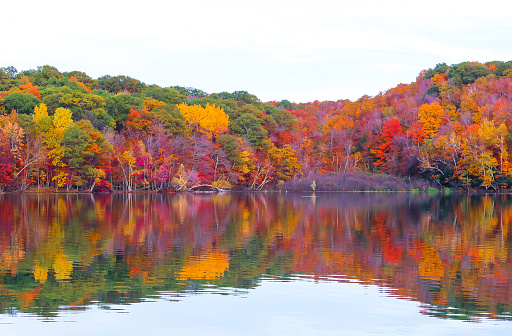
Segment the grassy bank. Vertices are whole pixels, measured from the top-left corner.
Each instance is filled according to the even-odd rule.
[[[405,180],[398,177],[380,174],[376,175],[372,174],[354,173],[329,173],[327,174],[315,174],[305,177],[287,181],[284,185],[283,189],[289,191],[408,191],[412,190],[425,191],[432,186],[426,181],[417,179]]]

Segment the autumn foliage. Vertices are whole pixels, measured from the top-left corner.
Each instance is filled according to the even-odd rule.
[[[433,195],[402,193],[318,193],[316,198],[292,193],[222,193],[209,196],[186,193],[161,194],[136,192],[135,194],[90,195],[28,194],[2,196],[3,210],[0,214],[0,314],[29,313],[49,317],[64,309],[137,302],[146,297],[161,297],[173,292],[174,298],[203,293],[228,294],[230,288],[239,296],[242,289],[251,290],[260,285],[263,279],[281,279],[287,282],[301,276],[315,281],[357,282],[376,285],[394,295],[425,303],[424,310],[437,311],[442,317],[458,319],[472,317],[509,319],[512,306],[512,204],[510,195]]]
[[[486,63],[466,62],[449,66],[443,63],[421,72],[414,82],[397,86],[372,97],[366,95],[357,100],[320,101],[298,104],[286,100],[265,103],[246,91],[208,93],[195,88],[148,85],[127,76],[105,76],[95,79],[80,71],[62,72],[50,65],[19,72],[14,67],[0,68],[0,96],[1,132],[6,154],[0,183],[5,190],[63,190],[94,191],[181,190],[203,184],[247,189],[282,188],[286,181],[326,174],[387,174],[406,181],[421,180],[440,188],[466,189],[470,188],[507,189],[512,185],[511,146],[510,128],[512,123],[512,62],[495,62]]]
[[[205,107],[198,105],[193,105],[179,104],[177,107],[190,127],[204,133],[208,138],[228,130],[229,120],[229,116],[225,113],[223,109],[212,104],[207,103]]]

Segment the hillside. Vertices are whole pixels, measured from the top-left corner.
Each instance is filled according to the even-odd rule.
[[[419,74],[415,82],[398,85],[374,97],[364,96],[354,102],[346,100],[294,104],[286,100],[265,103],[246,91],[207,93],[195,88],[148,85],[127,76],[105,76],[95,79],[80,71],[62,72],[50,65],[20,72],[13,67],[0,68],[0,189],[5,191],[28,190],[128,191],[173,189],[182,190],[200,184],[211,184],[222,187],[235,187],[260,190],[302,176],[341,172],[383,173],[404,178],[424,179],[438,186],[462,188],[508,188],[512,182],[512,159],[509,154],[512,105],[512,62],[495,61],[484,64],[467,62],[453,65],[440,64]]]

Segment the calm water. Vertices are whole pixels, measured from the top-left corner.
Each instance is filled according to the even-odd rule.
[[[512,266],[511,262],[512,196],[484,196],[332,193],[302,194],[229,193],[213,195],[188,194],[160,195],[0,195],[0,331],[14,335],[97,334],[246,335],[377,335],[383,334],[416,335],[508,335],[512,333]]]

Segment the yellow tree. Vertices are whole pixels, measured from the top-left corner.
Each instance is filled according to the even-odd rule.
[[[71,126],[73,122],[72,118],[72,114],[71,110],[64,108],[59,108],[55,111],[53,119],[53,125],[58,132],[62,132],[66,130],[69,126]]]
[[[40,122],[43,118],[48,117],[47,106],[43,103],[42,103],[34,108],[33,121],[36,123]]]
[[[144,107],[148,112],[152,112],[156,109],[155,108],[162,106],[165,106],[166,104],[167,103],[163,102],[153,99],[148,99],[150,100],[144,100]]]
[[[45,149],[45,141],[47,132],[52,128],[52,119],[48,114],[47,106],[43,103],[35,107],[32,115],[33,127],[33,134],[27,141],[27,157],[31,156],[35,160],[27,160],[27,162],[34,161],[36,169],[34,178],[37,182],[38,188],[40,188],[42,182],[47,181],[47,171],[44,169],[45,163],[48,159],[47,149],[48,145]],[[30,143],[32,148],[28,148]]]
[[[508,176],[512,176],[512,165],[509,160],[507,141],[509,137],[509,133],[508,129],[504,123],[501,123],[494,133],[493,138],[495,145],[499,148],[500,156],[500,170],[501,174]]]
[[[134,189],[134,185],[133,180],[136,162],[134,154],[130,148],[117,155],[116,158],[120,165],[119,165],[122,171],[124,178],[125,186],[127,191],[131,191]]]
[[[52,125],[44,136],[44,141],[49,151],[49,158],[53,166],[55,167],[57,175],[52,179],[57,181],[56,182],[57,187],[61,187],[65,185],[67,173],[62,170],[66,166],[62,159],[64,155],[64,149],[61,145],[66,130],[73,124],[72,113],[69,109],[59,108],[55,111],[52,121]]]
[[[17,112],[13,110],[9,115],[4,115],[0,116],[0,127],[3,132],[9,141],[12,153],[13,153],[17,164],[19,164],[22,149],[25,136],[25,132],[22,126],[19,124]]]
[[[48,115],[47,106],[43,103],[42,103],[34,108],[34,114],[32,114],[32,120],[34,124],[34,131],[36,136],[40,137],[44,137],[48,131],[52,128],[53,124],[52,118]]]
[[[267,158],[272,165],[275,171],[275,180],[286,180],[290,179],[293,175],[299,171],[301,167],[297,160],[296,154],[290,145],[286,145],[282,148],[278,148],[272,143],[269,140],[266,144],[266,154]]]
[[[482,124],[478,132],[488,150],[488,157],[494,153],[499,153],[499,162],[495,159],[497,164],[499,163],[500,173],[507,176],[511,176],[511,165],[508,159],[508,155],[507,140],[509,136],[508,130],[505,124],[501,123],[497,128],[492,120],[483,119]]]
[[[205,108],[199,105],[193,105],[179,104],[177,107],[189,125],[191,129],[196,129],[205,134],[208,138],[212,138],[213,135],[217,135],[228,130],[229,123],[229,116],[225,113],[223,109],[214,105],[207,104]]]
[[[494,185],[496,172],[498,164],[498,160],[494,156],[493,152],[496,148],[496,139],[495,141],[496,128],[493,122],[484,119],[481,125],[476,124],[469,126],[463,139],[463,144],[462,161],[466,166],[466,176],[463,176],[463,179],[468,179],[472,176],[481,180],[481,186],[487,188]]]
[[[477,103],[478,97],[478,93],[473,86],[467,85],[462,92],[460,100],[460,107],[461,111],[466,112],[470,112],[473,117],[475,123],[480,123],[480,118],[479,107]]]
[[[429,137],[432,138],[436,136],[439,130],[439,128],[443,119],[443,113],[444,109],[439,103],[435,102],[431,104],[424,104],[420,106],[418,111],[419,121],[422,124],[424,133]]]
[[[454,105],[456,102],[460,100],[461,90],[458,88],[452,85],[448,85],[446,82],[439,87],[439,97],[443,106]]]

